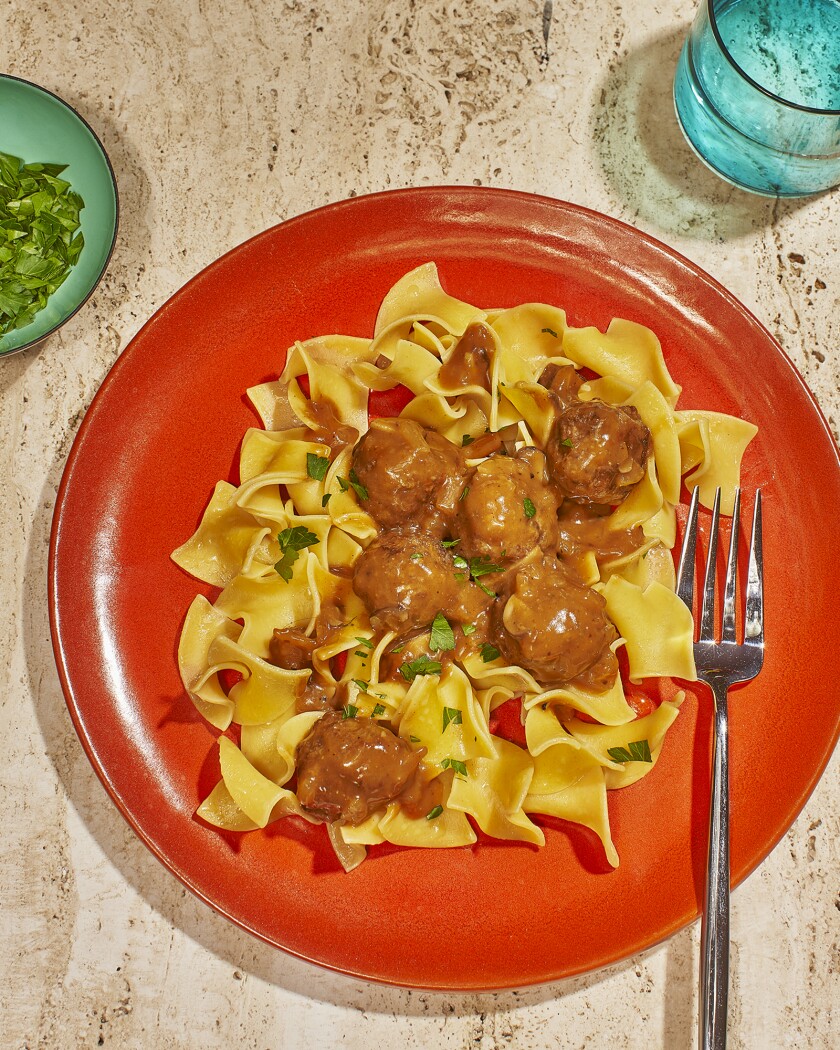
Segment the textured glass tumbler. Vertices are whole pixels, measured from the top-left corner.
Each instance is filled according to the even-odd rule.
[[[840,184],[840,0],[703,0],[679,59],[674,87],[674,99],[678,119],[686,138],[699,157],[720,176],[739,187],[768,196],[804,196]]]

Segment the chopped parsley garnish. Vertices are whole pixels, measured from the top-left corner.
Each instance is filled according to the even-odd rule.
[[[353,718],[357,715],[359,708],[351,704],[347,704],[343,709],[343,719]]]
[[[569,448],[573,448],[574,444],[570,438],[565,438],[559,443],[563,446]]]
[[[477,628],[475,624],[465,624],[461,626],[464,636],[469,636],[475,632]]]
[[[418,659],[402,664],[399,669],[401,674],[406,681],[411,682],[419,675],[435,675],[440,674],[442,670],[441,662],[433,660],[427,655],[423,654]]]
[[[426,820],[431,820],[435,819],[440,816],[443,812],[443,807],[440,805],[436,805],[426,816]]]
[[[332,496],[332,493],[327,493],[323,495],[321,503],[323,509],[325,508],[329,502]]]
[[[476,586],[489,596],[496,599],[497,593],[485,585],[478,581],[474,581]]]
[[[483,662],[488,663],[496,659],[500,656],[500,652],[498,648],[490,643],[484,643],[481,647],[480,652]]]
[[[458,774],[464,777],[468,776],[467,770],[465,762],[451,758],[446,758],[439,763],[443,769],[451,768]]]
[[[472,444],[475,439],[471,434],[465,434],[461,439],[461,448],[466,448],[467,446]]]
[[[384,705],[380,703],[377,703],[372,710],[371,717],[374,718],[380,717],[381,715],[385,714],[386,709]]]
[[[550,328],[546,327],[541,329],[541,333],[545,333],[550,334],[556,338],[558,338],[558,333]]]
[[[464,500],[468,494],[470,490],[470,486],[466,485],[463,490],[459,498],[459,502]]]
[[[300,551],[319,542],[318,536],[301,525],[290,529],[283,530],[278,536],[282,557],[275,565],[275,570],[287,582],[292,581],[293,567],[298,558]]]
[[[620,763],[635,761],[650,763],[652,762],[652,758],[648,740],[645,739],[632,742],[628,745],[629,750],[622,747],[608,748],[608,754],[613,760]]]
[[[475,579],[488,574],[503,572],[504,570],[503,566],[493,563],[487,558],[481,556],[470,559],[469,566],[471,576]]]
[[[369,688],[369,683],[359,679],[352,679],[353,683],[358,687],[361,692],[368,692]]]
[[[393,654],[397,654],[402,651],[405,647],[406,642],[401,644],[391,649],[390,652]]]
[[[416,736],[412,735],[410,735],[409,740],[412,743],[420,743],[420,738]]]
[[[29,324],[46,305],[49,298],[66,279],[84,247],[84,236],[79,232],[81,211],[85,206],[83,199],[60,176],[67,165],[40,163],[23,164],[19,158],[0,152],[0,336]]]
[[[526,497],[523,501],[525,516],[529,519],[534,517],[536,513],[536,509],[535,505],[531,499]]]
[[[346,492],[351,486],[360,500],[368,500],[369,496],[367,488],[361,484],[354,469],[351,469],[349,473],[349,480],[343,477],[337,475],[337,480],[342,492]]]
[[[462,724],[462,714],[461,710],[452,708],[444,707],[443,709],[442,722],[442,731],[445,732],[449,724]]]
[[[316,453],[307,453],[306,459],[307,461],[307,473],[310,478],[321,481],[325,478],[329,465],[329,458],[321,456]]]
[[[415,561],[422,560],[423,556],[420,552],[415,552],[410,556],[410,560]]]
[[[435,617],[432,623],[430,642],[430,647],[432,651],[450,650],[455,648],[455,640],[452,628],[448,621],[441,611]]]
[[[354,651],[354,655],[355,655],[364,659],[367,659],[368,654],[362,650],[358,650]]]
[[[374,649],[374,644],[369,638],[365,638],[360,636],[355,636],[355,640],[364,646],[370,649]]]
[[[449,549],[455,546],[460,542],[460,538],[453,538],[455,539],[441,541],[442,547]]]

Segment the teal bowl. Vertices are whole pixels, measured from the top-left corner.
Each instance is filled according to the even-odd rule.
[[[0,73],[0,151],[22,158],[25,163],[45,162],[68,165],[62,176],[86,203],[80,217],[85,243],[78,260],[66,279],[29,324],[0,337],[0,356],[23,350],[41,341],[60,327],[81,308],[97,286],[108,264],[115,243],[118,224],[118,193],[113,169],[100,141],[84,119],[54,94],[32,83]]]

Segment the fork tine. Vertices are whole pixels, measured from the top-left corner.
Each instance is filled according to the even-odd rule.
[[[689,611],[693,611],[695,565],[699,496],[699,487],[695,487],[693,493],[686,524],[677,576],[677,585],[676,592],[678,596],[688,607]]]
[[[718,487],[715,496],[709,540],[703,595],[699,640],[704,641],[714,641],[714,603],[716,568],[721,493]]]
[[[761,491],[759,488],[756,492],[749,558],[746,597],[745,643],[762,646],[764,642],[763,611],[763,563]]]
[[[722,641],[736,641],[735,595],[736,587],[740,505],[740,488],[735,488],[735,494],[724,596],[722,624]]]

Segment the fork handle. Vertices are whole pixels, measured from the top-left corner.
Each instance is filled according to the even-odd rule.
[[[727,1033],[727,1014],[729,971],[729,906],[730,884],[729,831],[728,719],[726,683],[710,680],[715,703],[712,775],[706,891],[706,901],[701,928],[702,956],[701,963],[700,1050],[725,1050]]]

